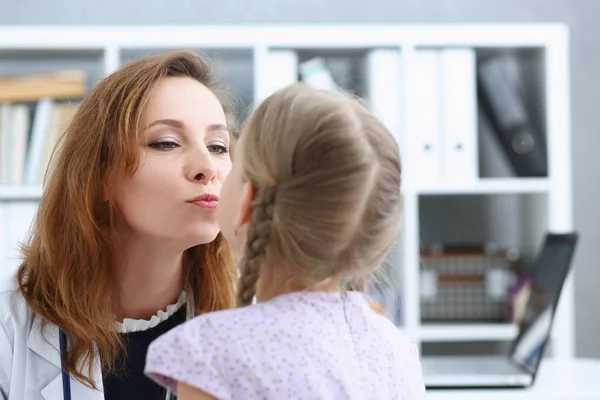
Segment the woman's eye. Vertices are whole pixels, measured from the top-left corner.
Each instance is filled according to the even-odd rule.
[[[149,147],[160,150],[171,150],[177,147],[179,147],[179,144],[175,142],[171,141],[158,141],[160,142],[155,142],[148,145]]]
[[[207,146],[210,152],[218,154],[226,154],[230,151],[229,150],[226,146],[219,144],[213,144],[215,145],[211,145]]]

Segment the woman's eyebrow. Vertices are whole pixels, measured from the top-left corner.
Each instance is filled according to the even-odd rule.
[[[214,124],[211,124],[207,127],[207,131],[211,132],[218,131],[224,131],[228,133],[229,133],[229,129],[226,125],[218,123]]]
[[[182,130],[186,127],[183,121],[175,119],[160,119],[154,121],[143,129],[146,130],[155,126],[160,125],[165,125],[173,127]],[[209,124],[206,130],[209,132],[216,132],[221,131],[229,133],[229,129],[226,125],[219,123]]]
[[[144,130],[145,130],[158,125],[165,125],[173,127],[179,129],[183,129],[185,125],[183,121],[174,119],[159,119],[161,120],[156,120],[144,128]]]

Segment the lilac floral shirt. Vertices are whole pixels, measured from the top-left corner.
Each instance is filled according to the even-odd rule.
[[[204,314],[173,329],[154,341],[149,347],[145,372],[152,379],[176,392],[177,381],[203,390],[222,400],[233,399],[377,399],[423,399],[425,393],[417,347],[389,321],[372,310],[361,293],[296,292],[279,296],[269,301],[242,308]]]

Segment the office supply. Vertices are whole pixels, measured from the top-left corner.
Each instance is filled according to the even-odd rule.
[[[29,140],[29,133],[30,115],[28,106],[24,104],[2,104],[2,129],[3,133],[2,138],[2,154],[0,154],[1,169],[0,184],[19,185],[23,184],[25,170],[27,149]]]
[[[478,91],[481,104],[495,133],[498,140],[517,176],[522,177],[542,177],[548,175],[546,144],[539,128],[535,127],[521,93],[514,69],[511,69],[511,58],[506,55],[488,58],[479,63],[478,70]]]
[[[506,296],[515,277],[515,271],[517,267],[518,253],[517,249],[498,250],[493,243],[476,246],[436,246],[431,250],[421,250],[421,296],[420,304],[422,322],[505,322],[507,307]]]
[[[10,125],[12,117],[12,108],[10,104],[0,104],[0,184],[12,184],[12,137],[12,133]]]
[[[531,295],[516,338],[508,355],[490,356],[422,356],[424,380],[427,388],[446,387],[525,387],[531,385],[534,381],[550,335],[552,323],[564,282],[568,274],[578,238],[578,233],[563,234],[548,233],[535,261]]]
[[[298,81],[298,64],[299,62],[297,52],[290,50],[272,50],[264,53],[265,61],[263,68],[256,72],[263,77],[265,84],[259,88],[261,92],[256,94],[255,105],[276,91],[285,87]]]
[[[476,78],[476,57],[474,48],[449,48],[441,50],[441,127],[443,142],[441,154],[443,159],[443,178],[445,183],[472,184],[476,182],[479,176],[478,165],[477,99]]]
[[[400,86],[400,72],[401,58],[399,49],[375,49],[369,51],[365,57],[365,96],[370,108],[373,112],[391,132],[394,136],[400,147],[401,154],[404,152],[399,125],[399,115],[401,108],[400,94],[402,89]]]
[[[75,70],[66,70],[53,73],[34,74],[23,76],[16,74],[14,76],[0,77],[0,102],[34,102],[42,98],[69,99],[82,97],[86,92],[86,81],[87,77],[85,71]]]
[[[41,183],[41,178],[40,173],[44,171],[41,164],[45,160],[44,156],[45,146],[51,123],[54,104],[54,100],[50,98],[42,98],[36,103],[31,129],[30,141],[26,155],[26,161],[24,167],[24,171],[23,184],[30,185]]]
[[[308,85],[319,89],[334,90],[338,88],[338,86],[335,81],[331,72],[328,67],[324,58],[320,57],[315,57],[301,63],[299,68],[301,79],[304,82]]]
[[[410,78],[405,82],[407,90],[406,117],[409,131],[416,132],[411,136],[407,137],[407,153],[412,160],[413,168],[418,171],[418,185],[434,185],[441,182],[443,166],[442,162],[441,117],[440,105],[441,87],[441,64],[439,51],[430,49],[422,49],[414,52],[411,59],[406,64],[406,73]]]

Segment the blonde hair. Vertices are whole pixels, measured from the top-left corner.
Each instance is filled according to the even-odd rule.
[[[241,273],[237,292],[238,307],[250,304],[254,296],[262,262],[267,255],[274,260],[280,260],[298,276],[314,284],[332,277],[341,277],[348,281],[351,289],[361,289],[372,272],[384,258],[395,240],[401,222],[401,167],[399,150],[394,138],[381,122],[358,100],[345,93],[313,89],[298,82],[279,91],[262,102],[250,117],[242,133],[243,173],[256,192],[248,234],[240,266]]]
[[[98,83],[82,103],[63,136],[57,152],[52,156],[52,164],[30,238],[22,247],[24,261],[18,271],[19,290],[31,310],[48,322],[53,323],[65,331],[70,345],[68,354],[63,362],[68,373],[87,386],[96,388],[91,374],[98,351],[103,370],[115,371],[115,351],[124,344],[115,329],[112,311],[117,300],[118,284],[113,267],[115,250],[120,241],[114,226],[115,206],[113,201],[104,201],[104,189],[114,176],[133,173],[138,165],[137,143],[144,112],[153,88],[163,79],[170,77],[188,77],[201,83],[214,92],[227,115],[233,115],[233,105],[227,88],[217,80],[207,59],[195,52],[178,51],[142,58],[130,63]],[[226,309],[235,306],[234,278],[235,268],[233,254],[220,233],[213,242],[195,246],[185,251],[183,261],[186,289],[191,292],[197,313]],[[88,373],[81,372],[77,367],[81,363]]]

